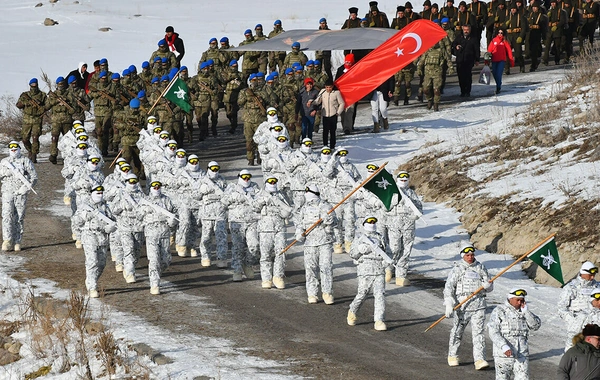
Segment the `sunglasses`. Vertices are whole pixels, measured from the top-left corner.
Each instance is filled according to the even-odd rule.
[[[475,251],[476,250],[472,247],[467,247],[465,248],[460,252],[465,254],[474,253]]]
[[[131,169],[131,167],[129,166],[121,166],[120,169],[122,172],[128,173]]]
[[[348,155],[348,151],[343,150],[339,152],[338,151],[337,155],[342,156],[346,156]]]
[[[214,172],[218,172],[220,170],[220,166],[214,165],[212,167],[211,165],[208,169]]]
[[[154,128],[153,131],[153,133],[158,134],[160,134],[162,132],[162,128]]]
[[[135,178],[131,178],[126,181],[130,184],[135,184],[139,183],[139,180]]]
[[[519,297],[523,297],[527,295],[527,292],[525,290],[521,289],[509,293]]]
[[[241,177],[239,178],[242,178],[244,180],[249,180],[253,177],[252,176],[251,174],[243,174],[239,176]]]
[[[600,300],[600,293],[594,293],[590,296],[593,297],[595,299]]]
[[[150,186],[153,188],[160,188],[162,185],[162,183],[157,181],[155,181],[150,184]]]
[[[367,167],[368,170],[376,170],[380,168],[376,165],[372,164],[368,164]]]
[[[587,272],[591,274],[595,274],[594,275],[598,273],[598,268],[594,267],[594,268],[587,269],[583,269]]]
[[[177,145],[175,144],[168,144],[168,147],[172,150],[173,150],[177,149]]]
[[[19,144],[13,144],[15,143],[11,144],[8,145],[9,149],[15,149],[19,148]]]
[[[82,126],[83,128],[82,124],[76,124],[72,127],[75,128],[76,133],[79,129],[83,129]]]
[[[277,112],[275,111],[270,111],[266,113],[270,116],[273,116],[277,114]]]
[[[76,134],[84,133],[85,131],[85,129],[83,128],[76,128],[75,131]]]
[[[193,165],[197,165],[199,161],[198,159],[190,159],[188,162]]]
[[[93,164],[97,164],[101,161],[100,160],[99,158],[94,158],[87,160]]]
[[[265,181],[269,184],[275,184],[279,181],[275,178],[269,178]]]
[[[370,217],[365,220],[365,223],[372,224],[378,223],[377,222],[377,218],[374,217]]]
[[[408,178],[411,176],[407,173],[399,173],[398,176],[398,178]]]
[[[162,134],[158,137],[160,137],[160,139],[167,140],[169,139],[169,135],[168,134],[164,135],[166,134]]]

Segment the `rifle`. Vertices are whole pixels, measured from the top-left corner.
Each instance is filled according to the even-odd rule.
[[[163,208],[143,198],[141,199],[140,199],[139,203],[143,205],[146,205],[152,208],[156,211],[168,217],[168,218],[172,218],[178,221],[180,221],[174,214]]]
[[[82,210],[86,211],[90,211],[95,215],[99,217],[99,218],[110,226],[112,226],[116,227],[116,222],[111,219],[99,210],[92,207],[88,204],[83,204],[81,208]]]
[[[42,110],[42,111],[46,112],[42,106],[28,94],[27,93],[23,93],[27,98],[27,99],[31,105],[37,108]]]
[[[400,192],[402,197],[405,201],[409,207],[413,212],[417,218],[423,217],[422,216],[423,214],[421,213],[412,201],[400,187],[398,187],[398,189]]]
[[[2,164],[10,170],[26,187],[37,195],[38,194],[33,188],[31,184],[19,170],[11,163],[7,161],[2,161]]]
[[[64,106],[71,112],[74,113],[76,112],[74,108],[71,106],[62,98],[57,94],[54,92],[50,90],[49,93],[50,96],[54,95],[59,102]]]
[[[114,103],[116,103],[116,99],[105,92],[90,85],[89,88],[92,91],[100,93],[101,96],[105,98]]]
[[[262,112],[266,114],[266,109],[262,103],[257,95],[249,88],[247,88],[247,90],[249,94],[255,101],[257,105],[258,105]]]
[[[216,95],[216,91],[212,90],[202,81],[197,81],[198,84],[207,91],[212,95],[210,96],[214,96]]]
[[[364,242],[370,246],[374,252],[378,254],[383,260],[386,264],[393,264],[393,260],[386,254],[384,250],[381,249],[378,245],[365,235],[363,234],[358,240]]]

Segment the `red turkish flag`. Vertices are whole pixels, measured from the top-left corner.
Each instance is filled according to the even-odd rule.
[[[448,34],[443,29],[432,21],[420,19],[410,23],[393,36],[354,65],[335,82],[343,97],[347,107],[357,102],[411,62],[415,60]]]

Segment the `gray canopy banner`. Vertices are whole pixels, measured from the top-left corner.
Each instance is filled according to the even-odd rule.
[[[400,31],[386,28],[351,28],[353,29],[333,30],[322,30],[302,29],[286,31],[268,40],[261,40],[254,43],[240,46],[235,48],[231,48],[232,51],[290,51],[293,43],[298,41],[301,45],[301,50],[341,50],[364,49],[374,49]]]

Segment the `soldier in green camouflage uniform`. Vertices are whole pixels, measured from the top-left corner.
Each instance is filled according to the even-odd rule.
[[[259,63],[258,72],[267,73],[268,59],[268,52],[264,51],[262,51],[258,59],[258,65]],[[255,35],[254,39],[257,41],[265,40],[268,38],[264,35],[263,30],[263,28],[261,24],[257,24],[255,27]]]
[[[395,86],[393,102],[397,106],[400,98],[402,98],[404,106],[409,104],[409,99],[412,95],[411,82],[413,80],[415,71],[416,69],[414,64],[412,62],[395,74]],[[404,85],[404,90],[402,90],[402,85]]]
[[[250,74],[259,72],[259,59],[261,55],[261,51],[248,51],[240,53],[244,58],[242,64],[242,82],[246,83],[250,75]],[[241,42],[239,46],[247,45],[256,42],[254,38],[250,29],[248,29],[244,32],[245,40]]]
[[[239,92],[238,104],[244,111],[243,117],[244,125],[244,134],[246,141],[246,145],[248,165],[254,166],[256,157],[260,164],[260,157],[257,157],[257,147],[253,140],[254,134],[257,128],[266,118],[266,109],[269,105],[267,101],[267,97],[258,84],[258,80],[253,73],[250,79],[249,87]]]
[[[419,74],[424,74],[423,90],[428,102],[427,108],[430,109],[433,107],[434,111],[439,111],[439,104],[441,96],[442,74],[442,67],[448,60],[447,52],[442,47],[440,43],[436,43],[433,47],[420,57],[418,64],[418,68]],[[451,63],[448,68],[452,68]]]
[[[209,72],[209,66],[207,62],[202,62],[200,66],[200,71],[197,75],[193,77],[189,88],[191,95],[190,97],[193,105],[197,123],[200,131],[199,139],[202,141],[208,136],[208,119],[211,108],[212,99],[217,96],[217,84]]]
[[[75,111],[72,115],[72,119],[81,121],[83,125],[85,118],[85,111],[90,111],[90,100],[84,89],[77,86],[77,82],[76,77],[72,76],[67,79],[68,85],[67,96],[69,99],[68,103],[72,105]]]
[[[199,68],[202,62],[207,62],[211,59],[216,62],[220,62],[219,59],[219,49],[217,46],[217,39],[213,37],[213,38],[210,39],[209,44],[209,48],[202,53],[201,58],[197,66],[197,71],[199,71]]]
[[[548,65],[550,51],[553,44],[554,44],[555,54],[554,56],[555,64],[558,65],[562,51],[562,39],[565,26],[567,22],[567,13],[557,5],[557,0],[550,0],[551,7],[548,10],[547,14],[548,18],[548,28],[545,41],[545,48],[542,60],[544,65]]]
[[[142,90],[145,90],[147,86],[143,79],[138,75],[137,69],[135,65],[130,65],[128,69],[129,69],[130,75],[130,83],[131,88],[135,90],[136,94],[137,93]]]
[[[193,139],[193,106],[188,113],[184,113],[184,118],[185,126],[187,130],[186,135],[188,143],[192,143]],[[189,88],[192,82],[192,78],[189,76],[188,69],[185,65],[180,68],[179,78],[184,81]]]
[[[227,71],[229,67],[232,60],[239,60],[240,54],[236,51],[231,51],[230,49],[235,46],[230,45],[228,37],[222,37],[220,41],[220,45],[218,57],[218,62],[223,71]]]
[[[280,103],[280,107],[283,114],[282,121],[287,128],[290,136],[290,146],[292,147],[301,137],[301,125],[297,107],[297,99],[300,87],[294,77],[292,68],[287,68],[285,77],[281,80]]]
[[[162,76],[166,74],[165,70],[163,70],[162,64],[162,60],[160,57],[156,57],[152,63],[151,62],[152,67],[151,69],[153,78],[155,77],[162,78]]]
[[[166,88],[170,81],[169,77],[165,75],[160,78],[160,80],[153,87],[150,96],[150,102],[152,105],[156,104],[153,113],[157,118],[159,123],[163,128],[163,130],[168,132],[171,136],[173,133],[173,131],[169,129],[168,125],[171,118],[169,114],[169,109],[167,108],[168,100],[161,95]]]
[[[154,62],[155,57],[159,57],[162,59],[167,58],[167,71],[174,67],[178,67],[177,59],[174,53],[169,50],[168,45],[165,39],[161,39],[158,43],[158,49],[152,53],[149,62]]]
[[[152,78],[153,78],[153,74],[151,69],[150,64],[147,60],[142,63],[142,71],[139,75],[139,76],[142,80],[144,84],[144,87],[147,91],[150,87]]]
[[[280,71],[284,70],[283,63],[285,59],[286,53],[285,51],[269,51],[268,54],[268,61],[269,71],[272,72],[277,71],[278,68]],[[268,34],[268,38],[270,39],[278,35],[284,31],[282,25],[281,20],[275,20],[273,30]]]
[[[68,133],[72,127],[73,120],[71,115],[75,112],[74,108],[69,102],[66,80],[62,77],[58,77],[56,81],[57,88],[54,92],[50,91],[48,97],[46,105],[46,110],[51,110],[51,123],[52,127],[51,132],[51,144],[49,161],[55,165],[57,161],[58,150],[57,146],[60,135]]]
[[[238,124],[237,114],[239,109],[238,100],[240,90],[244,87],[244,83],[242,82],[240,72],[239,74],[237,60],[231,60],[228,70],[224,72],[223,77],[225,88],[223,100],[227,117],[230,122],[229,134],[234,134]]]
[[[116,101],[113,83],[108,81],[107,74],[105,71],[99,74],[99,81],[95,87],[90,85],[89,87],[90,91],[89,95],[93,99],[94,103],[95,130],[98,146],[105,158],[108,154],[109,136],[112,127],[112,111],[113,105]]]
[[[29,81],[30,91],[22,92],[15,106],[23,111],[23,119],[21,133],[23,144],[28,151],[31,159],[34,163],[37,162],[37,155],[39,152],[39,136],[41,136],[43,115],[44,114],[47,100],[47,95],[39,89],[37,78],[33,78]]]
[[[210,113],[211,123],[211,130],[213,137],[217,137],[218,133],[217,134],[218,115],[219,109],[223,101],[225,85],[224,80],[222,77],[222,70],[215,69],[214,59],[209,59],[207,62],[209,66],[209,73],[217,87],[216,88],[216,96],[213,97],[211,101],[211,109]]]
[[[308,60],[308,57],[300,50],[301,46],[299,42],[294,42],[292,45],[292,51],[286,55],[282,66],[286,69],[293,66],[294,63],[300,63],[304,67]]]
[[[141,162],[139,156],[139,149],[136,144],[139,138],[139,134],[140,130],[144,129],[146,125],[146,115],[140,111],[140,104],[139,100],[134,98],[129,102],[129,106],[124,109],[120,115],[120,119],[118,123],[121,137],[122,151],[122,157],[133,166],[134,172],[139,178],[141,173],[143,174]]]
[[[110,143],[109,147],[111,151],[116,152],[119,150],[120,138],[118,124],[121,119],[119,115],[124,109],[128,104],[131,98],[136,96],[131,97],[127,91],[124,87],[120,82],[120,76],[118,73],[114,73],[111,78],[112,83],[114,88],[114,91],[116,102],[112,105],[113,109],[113,118],[112,125],[113,123],[112,135],[109,139]]]

